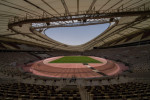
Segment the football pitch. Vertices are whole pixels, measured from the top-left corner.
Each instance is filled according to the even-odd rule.
[[[66,56],[61,58],[60,58],[50,62],[48,63],[103,63],[99,61],[89,57],[85,56]]]

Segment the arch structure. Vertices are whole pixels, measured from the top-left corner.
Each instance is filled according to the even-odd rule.
[[[67,50],[72,51],[81,51],[90,50],[94,47],[107,47],[122,44],[135,42],[140,41],[149,40],[150,38],[148,34],[150,23],[150,1],[148,0],[136,1],[138,0],[108,0],[104,1],[94,0],[89,0],[87,3],[83,0],[76,0],[72,1],[66,0],[55,0],[57,1],[49,0],[35,0],[37,1],[31,0],[15,0],[11,1],[7,0],[0,0],[0,12],[1,16],[0,17],[0,41],[8,41],[21,43],[26,44],[35,45],[49,49]],[[99,35],[95,38],[84,44],[75,46],[67,45],[54,40],[48,37],[42,33],[45,29],[51,28],[62,27],[72,27],[89,25],[102,24],[105,23],[110,23],[110,26],[103,33]]]

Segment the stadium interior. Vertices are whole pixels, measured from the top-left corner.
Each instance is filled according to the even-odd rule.
[[[3,100],[150,100],[150,26],[150,0],[0,0],[0,99]],[[105,23],[110,23],[110,26],[102,33],[95,38],[83,44],[74,46],[65,44],[52,39],[45,34],[44,33],[46,29],[62,27],[70,28],[71,27],[103,24]],[[70,62],[66,57],[74,57],[69,59],[73,59],[74,62]],[[79,57],[81,58],[74,58]]]

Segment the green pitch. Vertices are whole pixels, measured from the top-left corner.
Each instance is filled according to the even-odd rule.
[[[64,57],[63,57],[59,59],[57,59],[53,61],[49,62],[50,63],[103,63],[99,61],[86,56],[66,56]]]

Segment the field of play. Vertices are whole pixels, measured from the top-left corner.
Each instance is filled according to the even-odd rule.
[[[53,61],[48,62],[50,63],[103,63],[99,61],[89,57],[85,56],[66,56],[61,58],[60,58]]]

